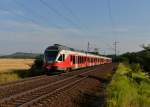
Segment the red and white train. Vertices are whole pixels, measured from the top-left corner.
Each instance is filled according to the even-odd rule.
[[[97,55],[89,53],[76,50],[73,49],[68,47],[57,44],[52,45],[54,46],[50,46],[45,50],[44,55],[44,65],[43,65],[45,69],[46,69],[50,72],[54,70],[58,70],[59,71],[63,70],[64,71],[68,71],[81,68],[93,66],[103,64],[111,63],[112,61],[112,59],[107,57]]]

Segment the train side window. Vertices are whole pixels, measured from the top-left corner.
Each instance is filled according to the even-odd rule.
[[[73,56],[73,64],[75,64],[75,56]]]
[[[83,63],[83,55],[81,58],[81,63]]]
[[[82,55],[82,63],[84,63],[84,57]]]
[[[62,61],[66,60],[65,59],[65,54],[62,54]]]
[[[83,55],[83,64],[85,61],[85,57]]]
[[[80,64],[80,56],[78,56],[78,64]]]
[[[58,59],[58,61],[63,61],[63,55],[60,55]]]
[[[61,54],[58,59],[58,61],[64,61],[65,59],[65,54]]]
[[[84,62],[86,62],[86,57],[84,57]]]
[[[76,56],[76,62],[74,63],[78,64],[78,56]]]
[[[74,62],[73,61],[73,56],[71,55],[70,61]]]
[[[79,55],[79,65],[81,62],[81,57]]]
[[[70,57],[70,61],[72,61],[72,54]]]
[[[79,65],[81,62],[81,57],[79,55]]]

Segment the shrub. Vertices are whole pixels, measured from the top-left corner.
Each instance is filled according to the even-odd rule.
[[[32,76],[41,75],[45,73],[42,66],[43,66],[43,60],[41,56],[40,58],[38,57],[34,62],[34,63],[31,68],[30,71]]]

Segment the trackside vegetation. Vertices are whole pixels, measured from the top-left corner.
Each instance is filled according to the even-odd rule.
[[[138,63],[139,63],[144,71],[149,73],[150,75],[150,65],[149,67],[150,63],[150,44],[146,46],[144,45],[141,47],[144,49],[138,52],[129,52],[131,53],[128,52],[123,54],[119,56],[117,56],[116,61],[124,62],[128,62],[129,64]]]
[[[138,64],[131,64],[133,65],[125,64],[121,63],[121,65],[120,63],[116,72],[113,76],[112,80],[108,86],[107,85],[107,90],[108,96],[106,104],[107,107],[150,107],[150,80],[148,74],[142,71],[140,65]]]

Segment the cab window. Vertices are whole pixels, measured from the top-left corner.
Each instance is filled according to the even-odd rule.
[[[62,61],[63,60],[63,56],[61,54],[58,59],[58,61]]]
[[[64,61],[65,59],[65,55],[63,54],[61,54],[58,59],[58,61]]]

